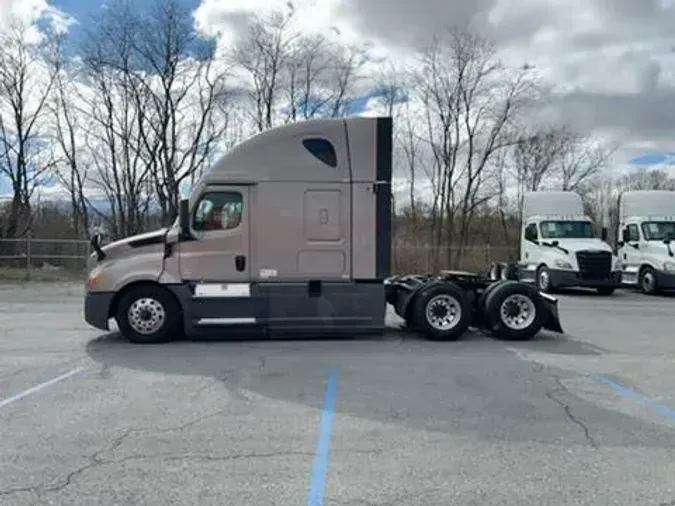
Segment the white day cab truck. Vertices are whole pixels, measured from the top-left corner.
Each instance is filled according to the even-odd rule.
[[[620,194],[618,203],[619,221],[617,237],[617,252],[623,263],[623,283],[628,286],[636,287],[646,294],[656,294],[663,290],[675,289],[675,191],[627,191]]]
[[[303,337],[344,336],[384,333],[387,302],[411,329],[433,340],[456,340],[471,326],[485,328],[502,339],[530,339],[543,328],[561,333],[556,298],[539,292],[535,287],[512,280],[492,280],[478,274],[445,270],[436,275],[390,275],[391,241],[392,118],[351,118],[343,119],[316,119],[277,127],[256,135],[228,151],[192,189],[190,197],[180,202],[178,217],[172,227],[101,245],[100,236],[93,236],[84,309],[85,320],[94,327],[108,331],[110,318],[115,320],[122,335],[135,343],[155,343],[187,336]]]
[[[578,193],[565,191],[526,192],[523,199],[520,241],[520,258],[518,264],[495,263],[491,266],[490,279],[516,279],[529,283],[534,283],[542,292],[553,293],[558,289],[576,287],[593,288],[603,295],[609,295],[621,286],[622,266],[620,259],[613,254],[612,248],[606,241],[606,228],[602,229],[601,239],[594,236],[592,220],[584,214],[583,201]]]

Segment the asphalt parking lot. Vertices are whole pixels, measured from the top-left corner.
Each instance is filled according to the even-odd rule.
[[[529,343],[504,343],[473,333],[457,343],[429,343],[394,330],[384,339],[325,341],[181,342],[158,346],[135,346],[88,328],[82,320],[82,293],[79,285],[33,284],[24,286],[0,285],[0,505],[249,505],[368,506],[463,505],[605,505],[656,506],[675,505],[675,314],[675,299],[621,292],[609,298],[580,293],[560,296],[560,313],[566,336],[544,334]]]

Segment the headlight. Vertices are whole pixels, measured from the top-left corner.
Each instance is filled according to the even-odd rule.
[[[622,261],[621,259],[617,259],[614,264],[614,266],[613,270],[617,271],[618,270],[622,270],[623,266]]]
[[[88,285],[90,289],[95,288],[102,278],[103,274],[103,270],[100,266],[96,266],[89,274],[88,279]]]
[[[563,269],[573,269],[573,267],[571,263],[567,261],[558,259],[554,262],[556,267]]]
[[[675,262],[668,261],[663,264],[663,268],[665,271],[674,272],[675,272]]]

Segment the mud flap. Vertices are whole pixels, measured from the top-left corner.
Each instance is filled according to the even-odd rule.
[[[546,313],[542,327],[548,330],[559,333],[564,333],[559,320],[558,309],[558,299],[552,296],[542,292],[539,293],[546,309]]]

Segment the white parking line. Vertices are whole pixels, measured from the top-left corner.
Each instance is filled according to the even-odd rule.
[[[66,379],[78,373],[83,371],[86,367],[81,367],[39,384],[15,395],[0,401],[0,409],[1,409],[15,402],[41,390],[58,382]]]

